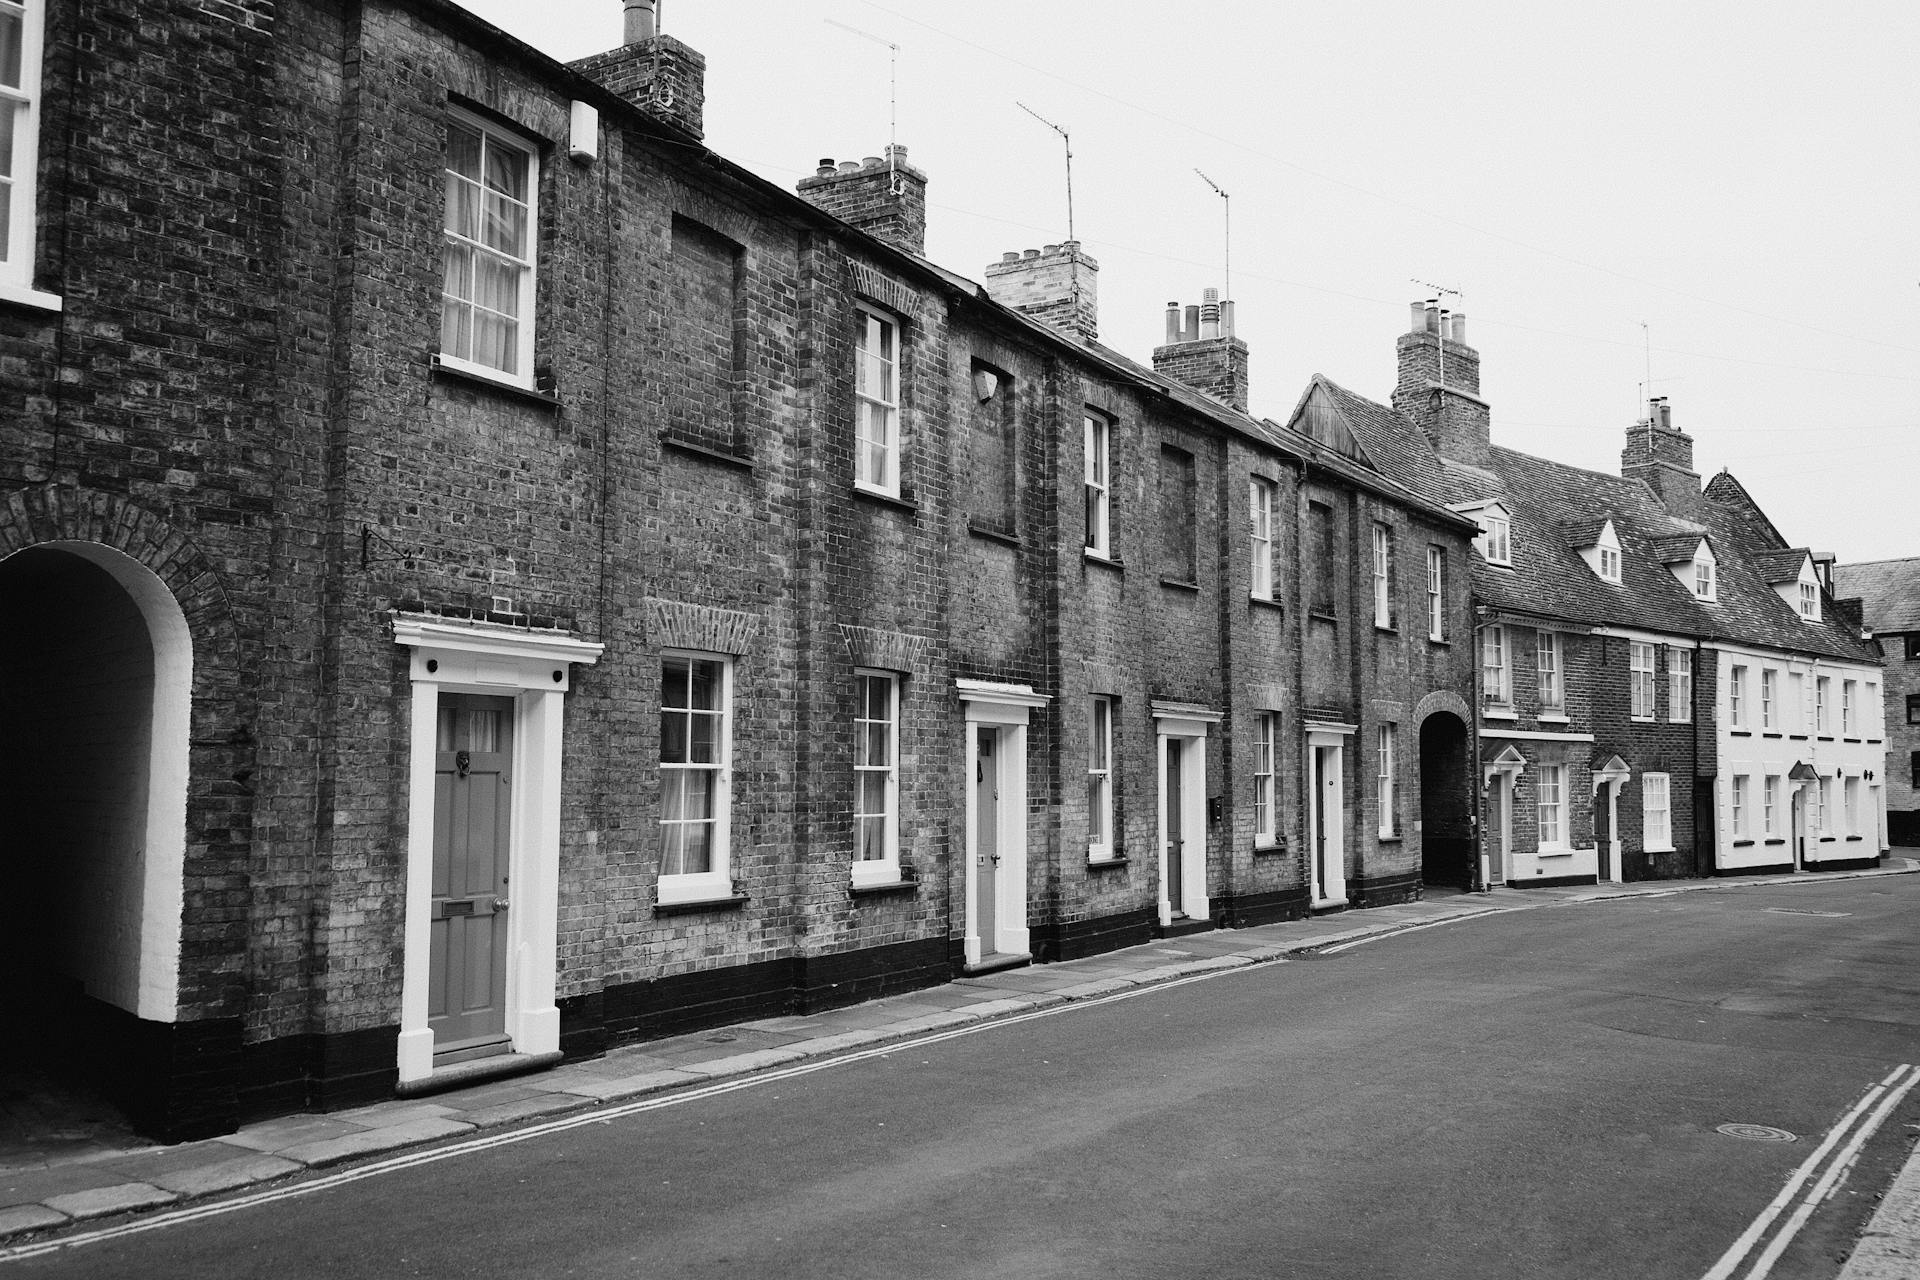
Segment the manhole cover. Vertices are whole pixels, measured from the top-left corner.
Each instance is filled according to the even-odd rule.
[[[1748,1140],[1770,1142],[1796,1142],[1796,1135],[1788,1131],[1776,1127],[1747,1123],[1729,1123],[1718,1126],[1716,1131],[1724,1135]]]

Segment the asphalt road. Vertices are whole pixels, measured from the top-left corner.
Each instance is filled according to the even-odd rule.
[[[1010,1277],[1702,1277],[1864,1090],[1920,1054],[1920,877],[1909,876],[1547,907],[1414,932],[1320,958],[1274,964],[1019,1021],[195,1221],[0,1267],[1,1276],[254,1277]],[[1773,1269],[1773,1277],[1831,1276],[1920,1123],[1916,1089]],[[1742,1140],[1714,1132],[1727,1121],[1777,1126],[1801,1137],[1792,1143]]]

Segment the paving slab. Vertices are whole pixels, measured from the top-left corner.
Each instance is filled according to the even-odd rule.
[[[373,1127],[407,1122],[416,1119],[446,1116],[456,1109],[439,1101],[415,1101],[411,1102],[381,1102],[358,1108],[329,1113],[331,1118],[349,1123],[356,1123]]]
[[[68,1215],[35,1203],[0,1209],[0,1239],[16,1234],[53,1227],[69,1221]]]
[[[689,1062],[682,1065],[681,1070],[709,1077],[743,1074],[804,1059],[806,1055],[791,1048],[758,1051],[714,1059],[704,1062]]]
[[[270,1180],[299,1172],[303,1166],[292,1160],[264,1154],[251,1154],[228,1160],[156,1175],[152,1180],[156,1185],[185,1197],[206,1196]]]
[[[688,1070],[656,1070],[617,1078],[593,1081],[582,1081],[570,1084],[566,1094],[603,1101],[609,1101],[688,1084],[704,1083],[710,1077]]]
[[[474,1125],[441,1117],[427,1117],[392,1126],[388,1126],[300,1144],[278,1150],[273,1154],[312,1167],[322,1167],[357,1157],[385,1152],[473,1131]]]
[[[247,1126],[235,1133],[223,1136],[222,1141],[263,1152],[273,1152],[289,1147],[344,1137],[366,1131],[367,1126],[350,1122],[344,1122],[328,1116],[303,1115],[273,1120]]]
[[[490,1128],[543,1116],[579,1109],[585,1100],[581,1095],[548,1093],[500,1102],[490,1106],[460,1112],[457,1117],[479,1128]]]
[[[49,1196],[90,1190],[125,1183],[128,1179],[113,1172],[90,1164],[74,1164],[41,1169],[11,1171],[0,1175],[0,1206],[10,1206],[45,1202]]]
[[[172,1203],[180,1197],[175,1193],[145,1182],[133,1182],[50,1197],[43,1202],[47,1208],[77,1220],[82,1220]]]

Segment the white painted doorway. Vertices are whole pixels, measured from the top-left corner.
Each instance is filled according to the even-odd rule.
[[[1206,748],[1210,729],[1222,715],[1199,705],[1156,701],[1151,705],[1155,720],[1158,793],[1157,913],[1162,928],[1179,923],[1211,919],[1207,873],[1206,826],[1207,794]]]
[[[1308,842],[1311,906],[1317,909],[1344,906],[1349,902],[1345,865],[1346,847],[1345,769],[1347,746],[1356,726],[1318,722],[1307,725],[1307,750]]]
[[[1027,755],[1029,714],[1050,701],[1027,686],[960,679],[955,688],[964,708],[965,820],[962,929],[963,961],[967,967],[999,967],[1031,958],[1028,922]]]

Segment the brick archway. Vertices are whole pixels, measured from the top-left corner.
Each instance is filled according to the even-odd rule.
[[[47,925],[69,956],[47,951],[42,962],[79,981],[65,1016],[82,1045],[75,1061],[123,1105],[141,1131],[173,1141],[233,1128],[241,1034],[241,976],[246,968],[253,738],[241,701],[241,671],[228,594],[214,563],[181,531],[128,497],[71,486],[51,485],[0,495],[0,572],[31,601],[9,641],[10,695],[34,726],[79,726],[43,733],[44,768],[24,754],[15,810],[30,789],[63,786],[75,792],[80,804],[48,810],[45,847],[72,850],[67,870],[43,876],[59,921]],[[93,935],[115,939],[101,955]]]
[[[1472,828],[1476,794],[1471,770],[1473,719],[1466,699],[1450,691],[1433,691],[1419,701],[1413,717],[1418,730],[1423,882],[1465,888],[1473,884],[1477,862],[1477,851]]]

